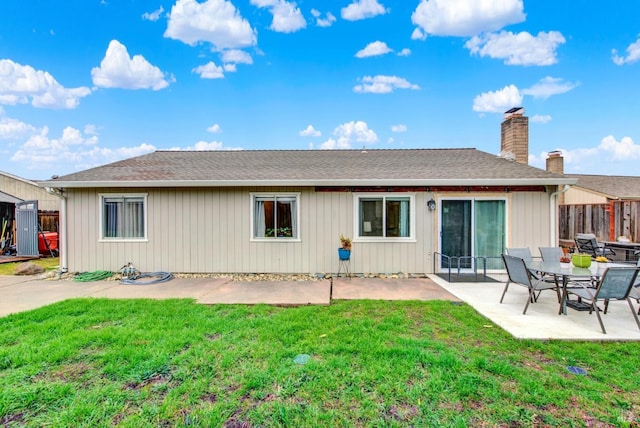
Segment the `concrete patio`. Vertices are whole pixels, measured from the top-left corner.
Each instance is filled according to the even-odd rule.
[[[537,302],[529,305],[526,315],[522,314],[528,295],[527,288],[511,284],[501,305],[499,301],[506,282],[506,275],[498,275],[494,277],[502,282],[484,283],[449,283],[438,277],[431,277],[434,281],[445,289],[473,307],[481,314],[517,338],[544,340],[550,339],[571,340],[626,341],[640,341],[640,331],[634,320],[626,301],[612,301],[609,305],[608,313],[602,315],[607,334],[602,333],[595,314],[590,314],[586,311],[578,311],[568,308],[566,315],[558,315],[559,305],[555,293],[547,290],[541,294]],[[638,305],[634,304],[637,312]]]
[[[558,305],[554,292],[543,292],[537,303],[531,304],[526,315],[521,314],[527,298],[526,288],[515,286],[510,287],[502,304],[498,304],[505,282],[450,283],[432,274],[428,278],[400,279],[361,278],[309,281],[233,281],[229,278],[175,278],[167,282],[145,285],[123,285],[118,281],[75,282],[70,280],[47,280],[35,277],[0,276],[0,316],[33,309],[71,298],[83,297],[120,299],[147,298],[153,299],[188,298],[202,304],[268,304],[284,306],[312,305],[329,305],[332,300],[372,299],[377,300],[449,300],[466,302],[484,316],[517,338],[540,340],[556,339],[565,340],[587,340],[640,341],[640,332],[635,323],[626,302],[611,302],[608,314],[602,316],[608,334],[602,334],[595,315],[568,309],[567,315],[558,315]],[[504,275],[495,279],[505,281]]]

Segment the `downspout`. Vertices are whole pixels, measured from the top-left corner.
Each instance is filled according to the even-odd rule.
[[[550,198],[550,245],[555,246],[558,241],[556,235],[558,228],[556,220],[558,217],[558,205],[557,200],[559,195],[568,191],[571,186],[565,184],[562,189],[551,193]]]
[[[45,191],[50,194],[59,197],[61,201],[59,223],[58,227],[60,258],[60,272],[65,274],[68,270],[67,259],[67,237],[66,230],[67,214],[66,216],[67,201],[66,197],[61,189],[57,188],[44,187]]]

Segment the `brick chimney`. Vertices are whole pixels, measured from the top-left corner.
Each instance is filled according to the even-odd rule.
[[[548,156],[546,160],[546,171],[558,174],[564,174],[563,156],[561,151],[553,151],[548,153]]]
[[[564,165],[562,153],[560,150],[549,152],[546,161],[546,171],[553,173],[560,174],[564,174]],[[565,203],[565,193],[560,193],[558,201],[561,205]]]
[[[528,117],[524,116],[524,107],[516,107],[509,110],[504,113],[504,120],[501,124],[501,156],[514,159],[516,161],[523,164],[528,164],[528,145],[529,141],[528,122]]]

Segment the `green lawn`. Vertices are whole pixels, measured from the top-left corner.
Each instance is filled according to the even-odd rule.
[[[466,305],[446,301],[414,302],[340,301],[328,305],[287,308],[264,306],[203,306],[184,299],[168,301],[76,299],[0,319],[0,426],[97,426],[154,427],[160,426],[293,427],[493,426],[512,427],[553,426],[636,426],[640,421],[640,346],[636,343],[592,343],[515,340]],[[570,373],[566,366],[585,368],[589,373],[583,376]],[[299,353],[312,356],[305,365],[293,361]]]

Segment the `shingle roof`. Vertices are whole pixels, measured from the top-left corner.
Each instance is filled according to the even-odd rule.
[[[393,150],[280,150],[240,151],[159,151],[60,177],[39,184],[51,187],[95,187],[144,185],[149,186],[219,186],[296,184],[303,185],[377,184],[384,185],[414,185],[458,184],[462,185],[519,184],[553,184],[574,183],[572,179],[508,160],[474,149],[399,149]]]
[[[567,177],[575,178],[578,180],[576,185],[585,189],[595,191],[603,194],[612,199],[640,199],[640,177],[636,176],[623,176],[593,175],[567,174]]]

